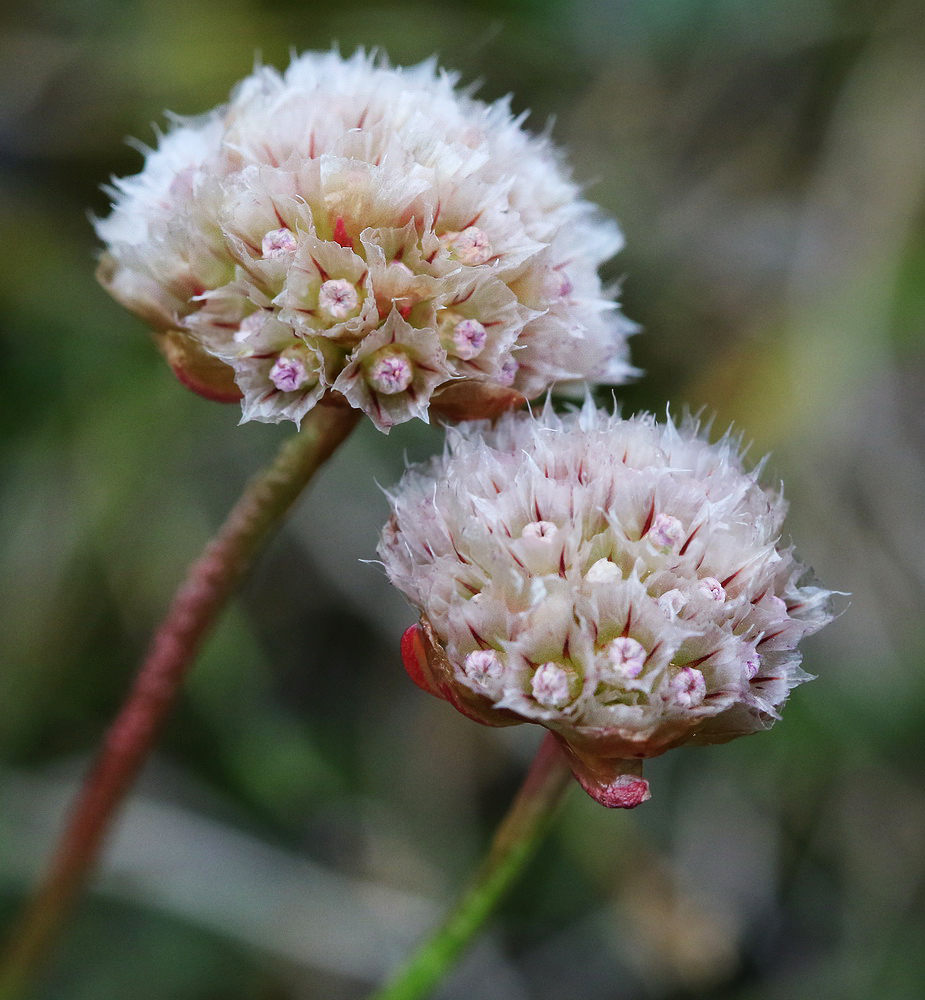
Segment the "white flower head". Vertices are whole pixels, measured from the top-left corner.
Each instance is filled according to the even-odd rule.
[[[743,468],[737,444],[728,436],[711,445],[693,420],[662,426],[646,413],[627,420],[596,410],[588,400],[582,410],[559,417],[549,405],[537,416],[523,412],[504,415],[493,425],[469,422],[449,431],[446,453],[422,467],[411,467],[390,497],[393,513],[378,549],[387,574],[422,614],[405,663],[419,684],[480,721],[498,725],[529,721],[548,727],[559,738],[582,785],[605,805],[635,805],[648,796],[640,761],[683,743],[718,742],[770,726],[792,688],[808,677],[799,667],[798,641],[830,620],[828,591],[803,582],[807,570],[779,540],[786,504]]]
[[[408,69],[392,68],[383,58],[359,51],[346,60],[336,52],[303,54],[282,73],[262,66],[235,88],[228,103],[197,119],[175,118],[137,176],[112,182],[113,211],[95,227],[106,248],[99,275],[114,297],[147,320],[175,349],[170,361],[185,383],[214,398],[243,398],[244,419],[297,421],[322,398],[341,396],[367,413],[382,430],[414,416],[427,420],[431,407],[451,418],[491,415],[560,383],[577,379],[619,383],[633,372],[626,360],[626,337],[634,330],[602,288],[597,269],[621,247],[620,231],[583,199],[549,140],[528,134],[504,101],[487,105],[456,89],[457,78],[429,61]],[[413,350],[371,361],[368,344],[396,315],[414,331]],[[275,323],[277,335],[257,352],[249,340],[255,315]],[[301,376],[294,358],[300,349],[317,362]]]

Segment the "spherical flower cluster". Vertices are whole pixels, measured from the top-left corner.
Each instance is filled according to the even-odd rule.
[[[382,430],[414,416],[427,420],[431,402],[448,416],[486,416],[568,379],[620,382],[632,371],[625,359],[629,323],[602,289],[597,270],[622,245],[619,230],[582,198],[548,139],[529,135],[504,100],[489,106],[455,90],[456,76],[438,71],[433,61],[402,71],[360,51],[346,61],[334,52],[297,57],[283,74],[262,67],[236,87],[228,104],[198,119],[175,119],[137,176],[113,182],[113,212],[96,227],[107,248],[99,273],[109,292],[152,324],[178,375],[193,388],[214,398],[243,398],[243,420],[298,421],[323,397],[363,409]]]
[[[807,571],[778,540],[786,504],[743,469],[737,445],[729,436],[710,445],[694,420],[660,425],[648,414],[625,420],[596,410],[588,401],[580,411],[559,417],[548,406],[538,418],[523,412],[505,415],[494,427],[474,422],[450,431],[445,455],[407,473],[390,498],[393,510],[378,551],[390,578],[422,613],[421,625],[409,630],[402,645],[406,666],[416,682],[477,720],[497,726],[527,721],[545,726],[558,737],[581,784],[608,806],[634,806],[649,796],[640,761],[683,743],[715,743],[768,727],[793,687],[805,679],[796,645],[830,619],[829,591],[801,582]]]

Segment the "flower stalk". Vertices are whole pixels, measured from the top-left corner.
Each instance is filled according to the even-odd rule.
[[[552,734],[547,732],[528,774],[509,811],[496,832],[487,856],[474,878],[442,925],[380,991],[374,994],[371,1000],[416,1000],[427,995],[449,970],[474,938],[494,909],[534,854],[570,784],[572,773],[563,753]]]
[[[23,994],[33,973],[41,965],[92,872],[121,803],[146,760],[179,693],[183,681],[212,625],[269,537],[316,472],[344,440],[357,422],[361,412],[347,407],[323,405],[315,408],[304,421],[301,432],[285,442],[273,463],[250,481],[222,527],[192,564],[154,638],[132,688],[105,739],[94,766],[83,784],[43,882],[27,907],[0,968],[0,1000],[13,1000]]]

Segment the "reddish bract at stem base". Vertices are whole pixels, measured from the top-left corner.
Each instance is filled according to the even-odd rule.
[[[456,690],[444,678],[451,669],[444,652],[425,619],[421,624],[412,625],[403,635],[401,642],[401,651],[406,671],[415,684],[428,693],[448,702],[462,714],[476,722],[489,726],[504,726],[520,723],[522,719],[504,710],[492,710],[482,713],[474,706],[463,701]]]
[[[168,330],[154,334],[157,344],[178,380],[187,388],[202,397],[214,402],[225,403],[241,402],[242,394],[235,382],[233,369],[223,361],[210,355],[191,338],[180,331]]]
[[[414,624],[403,633],[401,641],[401,654],[404,666],[408,675],[417,686],[428,693],[437,694],[430,686],[425,676],[426,662],[426,654],[424,646],[422,630],[418,624]]]
[[[580,754],[559,733],[554,733],[578,783],[591,797],[607,808],[636,808],[651,797],[648,783],[642,776],[643,760],[635,759],[592,757],[585,750]]]

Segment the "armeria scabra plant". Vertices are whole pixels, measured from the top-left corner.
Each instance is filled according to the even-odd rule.
[[[185,385],[211,400],[242,403],[242,421],[292,422],[299,428],[267,470],[252,481],[220,530],[189,569],[77,802],[45,880],[28,909],[0,980],[0,990],[24,980],[39,962],[94,865],[116,810],[146,758],[209,629],[269,535],[324,461],[365,414],[382,431],[409,420],[491,418],[565,382],[620,383],[634,372],[627,360],[627,337],[633,331],[597,271],[623,245],[619,228],[585,199],[548,136],[532,136],[507,102],[481,103],[431,60],[409,69],[392,68],[384,57],[359,51],[346,60],[335,51],[295,56],[284,73],[261,65],[234,89],[227,103],[197,118],[172,117],[136,176],[111,181],[112,212],[95,224],[104,245],[97,276],[113,296],[148,323],[171,367]]]

